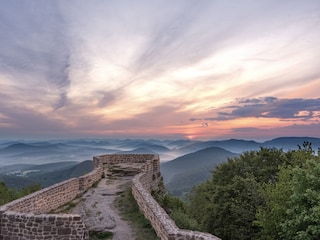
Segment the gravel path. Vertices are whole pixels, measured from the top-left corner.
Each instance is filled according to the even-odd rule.
[[[127,240],[134,239],[135,234],[129,223],[121,218],[119,211],[114,205],[114,201],[119,193],[121,193],[128,184],[130,184],[132,177],[117,177],[113,176],[111,177],[107,177],[101,180],[95,188],[90,188],[81,198],[79,202],[71,211],[73,213],[80,214],[86,225],[90,231],[102,232],[107,231],[113,232],[113,240]]]

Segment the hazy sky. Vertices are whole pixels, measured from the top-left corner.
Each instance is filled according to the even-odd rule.
[[[281,136],[320,136],[320,0],[170,0],[111,1],[91,0],[45,0],[0,0],[0,138],[18,138],[127,137],[217,139],[240,138],[260,140]]]

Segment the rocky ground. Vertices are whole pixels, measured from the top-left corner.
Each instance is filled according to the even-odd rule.
[[[142,165],[132,166],[131,164],[130,167],[123,165],[113,166],[112,171],[105,172],[105,177],[98,183],[96,187],[90,188],[82,197],[75,200],[72,207],[74,207],[67,212],[71,213],[80,214],[90,232],[106,232],[108,231],[113,233],[113,240],[126,240],[135,239],[134,232],[129,223],[121,218],[119,211],[115,206],[114,202],[116,198],[130,183],[133,176],[138,172]]]

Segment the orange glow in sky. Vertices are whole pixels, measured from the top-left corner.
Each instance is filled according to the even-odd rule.
[[[2,137],[28,138],[37,137],[60,138],[67,137],[160,138],[212,139],[235,138],[265,139],[281,136],[311,136],[320,137],[320,70],[319,66],[320,50],[320,2],[312,0],[298,1],[278,1],[274,0],[248,1],[192,1],[98,1],[93,3],[83,0],[79,0],[77,6],[67,1],[58,1],[53,4],[31,0],[18,7],[10,1],[4,1],[0,10],[2,24],[0,28],[0,133]]]

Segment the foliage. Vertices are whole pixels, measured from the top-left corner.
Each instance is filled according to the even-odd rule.
[[[279,167],[279,177],[277,182],[271,184],[267,184],[263,187],[264,197],[266,204],[258,208],[256,225],[261,227],[261,231],[258,238],[263,240],[274,239],[319,239],[319,234],[320,230],[319,226],[320,208],[320,168],[319,155],[315,155],[310,143],[304,142],[303,147],[299,146],[298,150],[288,152],[289,165]]]
[[[27,195],[31,193],[41,189],[41,188],[40,184],[36,184],[20,189],[15,189],[7,187],[5,183],[4,182],[0,182],[0,197],[1,195],[0,201],[0,205],[2,205],[9,202]]]
[[[161,170],[162,174],[167,181],[166,186],[167,191],[172,194],[179,197],[184,200],[186,200],[186,194],[190,192],[192,188],[192,186],[197,185],[211,178],[210,170],[214,168],[222,162],[226,162],[229,157],[234,157],[239,155],[218,147],[209,147],[189,154],[187,154],[179,157],[171,161],[167,162],[161,164]]]
[[[190,216],[187,212],[180,209],[175,209],[170,215],[170,216],[174,221],[177,226],[182,229],[194,230],[201,230],[198,223],[194,218],[190,217]]]
[[[190,203],[189,206],[189,211],[191,216],[199,223],[200,227],[204,230],[207,228],[203,226],[209,225],[206,223],[209,222],[210,216],[209,212],[212,212],[212,197],[214,194],[214,185],[210,182],[212,181],[207,181],[203,183],[194,188],[188,197]]]
[[[0,205],[2,205],[15,199],[15,195],[16,195],[14,190],[7,187],[4,182],[0,182],[0,197],[1,195],[0,201]]]
[[[292,192],[290,185],[292,176],[291,175],[292,167],[280,167],[278,178],[278,182],[270,184],[265,184],[261,190],[265,201],[265,205],[259,207],[256,215],[257,219],[254,224],[262,228],[259,234],[259,239],[264,240],[280,239],[281,228],[280,224],[286,217],[286,211],[289,204],[288,200]]]
[[[19,191],[19,189],[17,192],[17,196],[15,197],[19,198],[30,194],[41,189],[41,185],[39,184],[35,184],[31,185],[27,187],[23,188]]]
[[[260,189],[262,184],[277,181],[278,165],[284,164],[287,160],[285,153],[280,149],[271,148],[271,149],[262,148],[258,151],[245,152],[238,157],[218,165],[212,173],[212,178],[208,181],[194,188],[189,197],[190,203],[190,213],[200,224],[201,228],[224,239],[251,239],[255,237],[260,230],[259,226],[253,224],[256,219],[255,215],[258,207],[264,204],[264,200]]]
[[[168,194],[165,194],[160,204],[170,216],[175,223],[178,227],[183,229],[198,230],[200,229],[198,222],[189,215],[186,203],[181,200],[180,198],[176,197],[173,196],[167,193]]]
[[[187,204],[184,202],[179,198],[167,193],[163,194],[155,194],[154,192],[153,196],[161,206],[169,215],[173,220],[178,227],[182,229],[199,230],[200,230],[200,227],[198,223],[189,213]]]
[[[236,175],[226,186],[205,184],[202,188],[204,187],[211,190],[211,194],[207,192],[201,195],[201,189],[197,188],[195,190],[190,197],[190,207],[192,215],[201,225],[203,229],[225,239],[252,239],[259,230],[256,226],[252,226],[252,222],[255,220],[256,208],[260,205],[262,200],[259,194],[259,185],[253,176],[249,176],[245,178]]]
[[[302,168],[297,167],[293,169],[292,173],[293,175],[291,183],[292,187],[292,193],[288,201],[288,207],[286,211],[286,217],[281,225],[282,229],[282,234],[284,239],[303,240],[307,240],[320,239],[320,162],[313,159],[314,160],[308,160]]]
[[[159,239],[156,235],[156,234],[149,221],[144,216],[140,211],[140,210],[132,194],[131,189],[129,187],[117,197],[116,201],[116,205],[120,211],[122,215],[134,225],[134,228],[136,232],[136,238],[139,239],[147,239],[154,240]]]
[[[113,237],[113,233],[109,231],[102,232],[98,232],[90,231],[89,234],[89,239],[92,240],[103,240],[112,239]]]
[[[269,148],[262,148],[258,151],[252,151],[246,152],[237,157],[219,165],[213,170],[211,179],[195,187],[189,195],[190,204],[188,210],[193,218],[198,222],[202,231],[207,231],[224,239],[259,239],[263,240],[280,239],[320,239],[320,163],[319,158],[314,152],[309,142],[305,142],[298,149],[285,152],[281,149]]]

